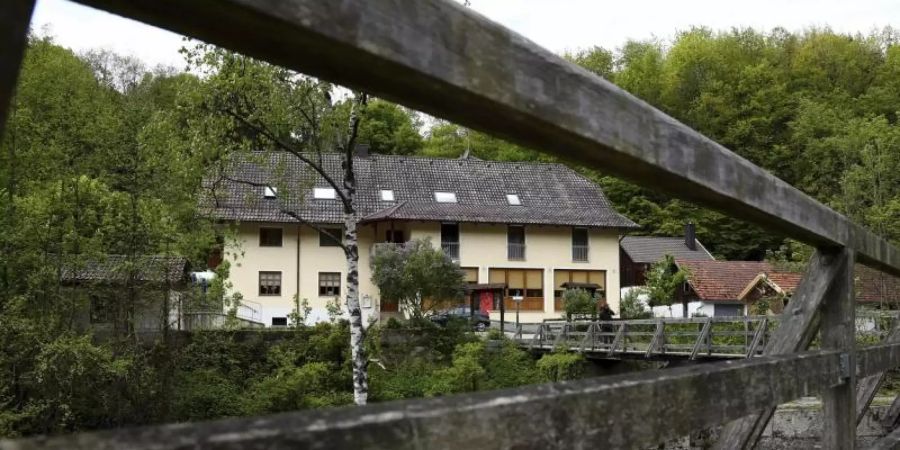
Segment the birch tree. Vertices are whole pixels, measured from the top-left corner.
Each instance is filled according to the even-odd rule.
[[[300,223],[331,237],[344,251],[347,267],[345,305],[349,318],[354,397],[355,404],[366,404],[368,391],[367,358],[364,346],[365,332],[359,296],[359,268],[357,182],[354,165],[354,155],[362,119],[368,99],[365,93],[355,93],[344,101],[333,101],[332,97],[339,91],[333,85],[202,43],[185,52],[190,66],[208,75],[200,89],[201,94],[187,114],[186,120],[195,120],[189,132],[195,135],[189,139],[206,148],[197,150],[206,157],[218,163],[216,182],[224,181],[277,190],[280,210]],[[288,181],[304,179],[296,174],[284,173],[285,167],[268,167],[274,177],[264,182],[244,179],[229,170],[234,154],[261,164],[267,163],[259,155],[261,151],[290,155],[333,188],[343,209],[343,238],[333,235],[329,229],[304,219],[293,200],[303,200],[301,183],[290,185]],[[337,152],[341,155],[343,172],[340,180],[324,166],[321,154]]]

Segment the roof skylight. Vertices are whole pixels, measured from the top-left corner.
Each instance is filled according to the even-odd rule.
[[[439,203],[457,203],[456,193],[452,192],[441,192],[437,191],[434,193],[435,197],[435,201]]]
[[[336,199],[336,193],[333,188],[314,188],[313,195],[315,199]]]
[[[395,199],[393,190],[381,190],[380,193],[380,199],[383,201],[394,201]]]
[[[277,188],[275,187],[270,187],[266,186],[265,188],[264,186],[264,198],[276,198],[277,194]]]
[[[507,194],[506,196],[508,204],[510,205],[517,206],[521,205],[521,201],[518,195],[516,194]]]

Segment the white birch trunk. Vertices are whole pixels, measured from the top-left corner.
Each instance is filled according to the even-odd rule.
[[[350,331],[350,340],[353,374],[354,404],[363,405],[367,403],[368,385],[367,367],[368,361],[364,346],[365,332],[359,298],[359,279],[358,268],[359,262],[357,220],[355,211],[345,215],[345,242],[348,262],[346,305],[349,313]]]

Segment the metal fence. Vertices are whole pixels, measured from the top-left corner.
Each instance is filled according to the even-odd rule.
[[[0,443],[0,448],[145,448],[331,448],[450,449],[472,447],[505,448],[639,448],[724,423],[719,448],[752,447],[777,405],[807,394],[821,394],[824,405],[823,448],[844,449],[855,447],[855,426],[886,370],[900,365],[900,344],[890,342],[861,348],[854,346],[853,265],[856,261],[900,275],[900,254],[894,246],[734,153],[592,73],[578,67],[517,34],[452,1],[340,0],[79,0],[85,4],[168,29],[350,87],[612,174],[751,222],[815,246],[817,251],[760,358],[491,392],[262,417],[122,430]],[[4,121],[22,56],[33,0],[6,0],[0,7],[0,124]],[[820,351],[803,352],[821,328]],[[878,444],[884,446],[900,441],[897,431]]]

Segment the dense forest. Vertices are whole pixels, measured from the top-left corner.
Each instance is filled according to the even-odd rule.
[[[136,59],[99,50],[77,55],[45,36],[31,36],[0,154],[0,437],[177,420],[188,420],[347,403],[349,389],[346,326],[334,322],[275,343],[236,337],[198,336],[187,343],[140,343],[127,331],[101,343],[72,324],[73,311],[84,307],[61,287],[63,265],[109,253],[128,255],[183,255],[200,271],[220,232],[197,208],[204,193],[203,178],[233,154],[264,143],[222,111],[240,111],[267,124],[273,136],[302,142],[312,128],[327,138],[329,127],[346,123],[351,104],[335,86],[203,44],[186,42],[187,71],[147,67]],[[564,55],[897,243],[900,236],[900,135],[897,125],[900,94],[900,34],[890,29],[868,35],[844,35],[821,29],[794,33],[779,29],[766,32],[744,29],[718,32],[698,27],[667,40],[630,41],[617,50],[594,48]],[[783,237],[588,169],[577,168],[600,183],[619,211],[643,226],[639,233],[677,236],[688,219],[697,224],[699,238],[717,256],[730,259],[802,258],[803,250]],[[461,335],[452,335],[438,353],[373,369],[373,398],[379,400],[514,385],[555,378],[513,349],[502,349],[507,366],[485,366],[485,350]],[[549,156],[376,99],[363,112],[358,139],[379,153],[457,157],[465,153],[488,160],[549,160]],[[127,281],[121,295],[123,304],[134,302],[137,286]],[[368,345],[379,356],[379,333],[374,332]],[[556,363],[571,368],[564,354]]]

